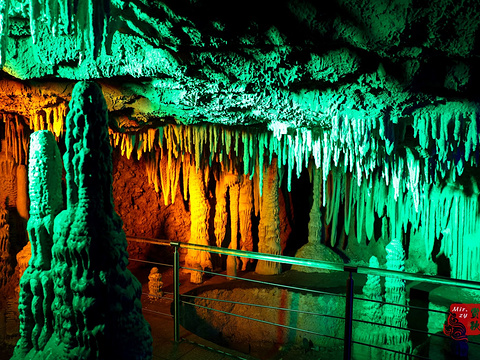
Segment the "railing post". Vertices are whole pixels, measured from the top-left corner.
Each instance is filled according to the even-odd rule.
[[[346,283],[346,299],[345,320],[344,343],[344,360],[351,360],[352,352],[352,325],[353,311],[354,281],[352,275],[353,272],[357,272],[357,268],[345,266],[345,271],[349,271],[349,276]]]
[[[179,247],[179,243],[170,242],[174,248],[173,281],[173,295],[174,299],[173,304],[174,329],[174,340],[177,344],[180,340],[179,329],[180,323],[179,325],[180,318],[179,320],[180,306],[180,292],[179,287],[180,283],[179,278],[180,266]]]

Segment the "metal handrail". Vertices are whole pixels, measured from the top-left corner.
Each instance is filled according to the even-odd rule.
[[[344,339],[333,336],[319,333],[314,331],[303,329],[297,328],[292,326],[280,324],[269,321],[246,316],[209,307],[186,301],[183,301],[182,303],[209,310],[241,318],[256,321],[262,323],[276,326],[292,330],[300,331],[306,333],[314,335],[321,336],[338,340],[342,340]]]
[[[242,277],[213,272],[206,270],[197,269],[184,267],[181,267],[181,269],[192,271],[200,272],[217,276],[224,277],[231,279],[236,279],[250,282],[257,283],[264,285],[269,285],[287,289],[303,291],[307,290],[312,293],[340,297],[345,297],[345,295],[332,293],[327,292],[313,289],[302,288],[288,285],[279,283],[270,282]]]
[[[179,275],[180,271],[179,250],[181,248],[192,250],[205,251],[219,254],[288,264],[344,272],[348,273],[345,309],[345,320],[344,351],[344,359],[351,360],[352,350],[352,343],[368,345],[352,340],[352,321],[365,321],[352,319],[353,309],[353,273],[400,278],[404,280],[417,281],[480,290],[480,282],[465,280],[451,279],[434,276],[360,266],[353,266],[311,259],[297,258],[287,256],[246,251],[233,249],[213,247],[208,245],[192,244],[144,238],[136,239],[129,236],[127,240],[174,247],[174,263],[173,267],[174,283],[173,304],[174,316],[174,338],[177,343],[180,339],[179,334],[179,325],[180,303],[188,304],[236,316],[245,317],[240,315],[219,310],[186,301],[181,301],[179,287]],[[244,317],[246,318],[282,327],[290,328],[318,335],[336,338],[334,337],[291,327],[254,318]],[[183,268],[189,270],[210,273],[204,270]],[[239,278],[243,280],[261,282],[253,279]],[[391,351],[390,349],[369,345],[381,349]],[[283,286],[283,284],[272,283],[272,285]],[[355,299],[369,301],[369,299],[357,298]],[[216,275],[231,276],[216,273],[211,273]],[[282,308],[284,312],[292,309]],[[305,288],[301,290],[315,291]],[[404,330],[416,330],[408,328]],[[413,354],[404,354],[409,356]]]
[[[305,311],[281,307],[252,303],[248,303],[230,300],[203,297],[199,296],[183,294],[182,295],[183,298],[191,298],[225,303],[237,305],[242,305],[262,308],[269,309],[284,311],[295,312],[295,313],[311,315],[318,316],[333,318],[338,319],[345,319],[342,317],[333,315],[316,313],[314,312]],[[355,319],[352,321],[356,321]]]
[[[353,266],[346,264],[342,264],[312,259],[298,258],[282,255],[278,255],[241,250],[215,247],[206,245],[173,242],[166,240],[157,240],[149,238],[143,238],[127,237],[128,240],[167,246],[177,246],[181,248],[194,250],[205,251],[220,254],[260,260],[270,261],[315,268],[344,272],[356,272],[360,274],[371,275],[375,275],[387,277],[397,277],[405,280],[426,282],[441,285],[455,286],[465,288],[480,290],[480,282],[471,281],[469,280],[453,279],[437,276],[411,273],[407,272],[359,266]]]

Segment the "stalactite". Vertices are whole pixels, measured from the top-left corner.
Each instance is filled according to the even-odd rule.
[[[349,116],[339,116],[332,118],[333,127],[313,131],[305,128],[289,129],[285,126],[276,129],[273,125],[270,132],[247,131],[206,124],[198,126],[187,126],[171,124],[154,129],[149,129],[142,135],[127,134],[113,135],[114,143],[119,144],[128,157],[132,150],[155,152],[160,155],[155,160],[157,169],[161,158],[170,156],[170,162],[182,161],[183,186],[184,198],[188,198],[190,166],[186,166],[186,159],[190,159],[198,171],[217,162],[224,173],[238,172],[252,181],[254,214],[258,215],[262,212],[264,184],[264,171],[253,171],[268,166],[276,159],[279,180],[286,170],[287,188],[291,188],[292,176],[300,174],[312,158],[314,165],[322,173],[321,200],[327,212],[327,222],[332,228],[331,245],[337,244],[342,226],[347,236],[355,220],[357,241],[374,240],[375,219],[389,223],[391,235],[397,237],[408,230],[410,224],[414,233],[421,228],[425,235],[425,247],[430,258],[436,240],[441,242],[442,250],[451,261],[459,265],[452,265],[452,276],[469,276],[459,261],[460,257],[451,249],[462,244],[468,244],[464,239],[471,233],[453,230],[458,228],[449,223],[437,224],[453,215],[461,218],[463,206],[461,202],[455,209],[450,200],[445,200],[442,215],[429,205],[437,186],[429,187],[424,184],[450,176],[450,180],[462,172],[466,161],[476,164],[479,142],[475,110],[470,109],[454,112],[434,113],[430,110],[415,111],[412,117],[412,127],[419,146],[396,148],[396,143],[404,138],[405,126],[385,116],[373,119],[362,119]],[[162,192],[174,194],[172,183],[168,178],[170,171],[158,172],[157,181],[162,181],[155,184],[155,168],[151,162],[147,170],[149,180],[158,188],[168,185]],[[344,201],[344,223],[340,226],[336,223],[341,202]],[[341,173],[333,177],[332,191],[328,193],[327,180],[331,173]],[[222,221],[218,218],[219,227],[217,241],[222,237]],[[455,128],[451,135],[446,132],[446,126]],[[454,156],[454,167],[448,168],[448,163]],[[218,214],[222,214],[220,201]],[[40,112],[37,119],[43,119]],[[449,212],[458,211],[457,215]]]
[[[369,195],[366,194],[366,183],[364,182],[359,188],[357,192],[357,197],[356,206],[357,204],[356,221],[357,227],[356,231],[356,235],[358,243],[362,243],[365,238],[365,197]]]
[[[189,153],[186,153],[184,158],[182,171],[183,181],[183,197],[186,202],[189,198],[189,194],[188,192],[189,186],[190,168],[189,163],[190,165],[190,157]]]
[[[166,206],[175,202],[175,196],[179,181],[181,167],[182,165],[181,160],[173,158],[171,152],[165,157],[161,158],[157,170],[160,174],[162,193],[164,198],[164,202]]]
[[[77,43],[77,48],[81,53],[83,57],[90,55],[95,58],[100,55],[101,49],[106,46],[107,29],[110,13],[110,5],[109,1],[84,1],[80,0],[52,1],[44,1],[32,0],[30,3],[30,25],[32,40],[35,45],[42,41],[39,37],[41,26],[45,26],[50,34],[55,37],[62,34],[75,35]],[[37,55],[41,56],[41,52]]]
[[[30,112],[29,128],[33,131],[44,130],[48,130],[54,134],[57,141],[64,135],[65,131],[65,121],[67,110],[67,105],[63,102],[59,102],[56,106],[43,108],[42,110],[34,109]]]
[[[345,188],[344,211],[344,230],[347,237],[350,231],[351,223],[353,218],[352,216],[355,196],[353,192],[355,187],[353,186],[354,182],[351,176],[346,175],[345,182]]]
[[[201,169],[197,172],[193,163],[191,163],[189,169],[189,185],[190,203],[191,225],[191,235],[189,243],[205,245],[209,245],[208,226],[209,204],[206,198],[204,178],[204,170]],[[201,270],[208,268],[212,269],[212,264],[210,258],[210,253],[196,250],[189,249],[185,259],[186,267],[196,269],[191,271],[191,277],[190,281],[193,283],[199,283],[203,282],[203,274]]]
[[[29,132],[24,128],[23,122],[18,115],[3,114],[3,120],[5,124],[5,137],[6,149],[7,155],[11,154],[16,164],[25,164],[28,151],[29,137]]]
[[[248,133],[244,132],[242,133],[243,147],[243,161],[244,169],[243,167],[244,174],[250,174],[250,160],[251,158],[249,152],[249,140]]]
[[[260,220],[258,228],[259,236],[258,251],[262,253],[275,254],[280,254],[281,250],[280,243],[280,239],[278,199],[278,187],[277,166],[276,159],[272,159],[271,165],[265,168],[262,204],[260,214]],[[278,263],[261,260],[259,260],[256,267],[256,273],[266,275],[270,275],[279,274],[282,266]]]
[[[157,148],[154,151],[150,152],[145,163],[148,182],[154,186],[156,192],[159,192],[160,188],[159,172],[160,162],[160,152],[161,150]]]
[[[364,194],[365,208],[365,213],[364,211],[365,217],[364,221],[365,225],[365,230],[366,238],[370,241],[374,240],[374,223],[375,217],[373,201],[373,192],[369,189],[365,195]],[[362,221],[364,220],[359,220]]]

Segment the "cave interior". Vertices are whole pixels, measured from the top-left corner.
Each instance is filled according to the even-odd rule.
[[[480,230],[479,179],[480,152],[479,43],[480,5],[477,1],[335,0],[327,7],[311,0],[221,2],[202,0],[148,1],[12,0],[0,2],[0,345],[15,349],[14,358],[35,354],[44,359],[55,335],[74,352],[57,353],[58,358],[80,356],[99,358],[113,349],[103,344],[87,319],[79,329],[87,334],[78,340],[62,337],[59,322],[55,306],[78,306],[53,288],[72,287],[73,299],[95,299],[77,284],[99,272],[121,283],[130,311],[124,318],[142,346],[132,347],[130,358],[151,358],[151,336],[133,295],[148,286],[149,262],[170,262],[174,249],[149,243],[159,240],[326,261],[347,266],[387,269],[466,282],[464,288],[433,287],[362,276],[354,286],[357,295],[403,304],[415,304],[420,293],[427,297],[426,306],[448,313],[451,303],[480,304]],[[220,296],[207,286],[215,277],[208,272],[239,276],[291,277],[293,284],[332,283],[331,288],[344,287],[345,277],[337,278],[329,271],[180,248],[180,260],[193,292]],[[384,318],[385,323],[406,326],[407,312],[374,309],[364,311]],[[395,346],[400,351],[420,351],[421,341],[402,332]],[[84,276],[75,271],[62,283],[62,261],[82,263]],[[446,315],[428,318],[423,329],[442,334]],[[238,300],[228,280],[221,293],[232,300]],[[100,309],[87,305],[75,325]],[[35,299],[44,302],[44,310],[31,310],[31,323],[24,307],[34,308]],[[260,332],[236,337],[247,342],[271,332]],[[270,287],[264,296],[274,300],[282,294]],[[315,309],[314,300],[302,298],[305,309]],[[90,288],[111,291],[101,280]],[[112,255],[102,260],[97,244]],[[214,315],[196,315],[215,325]],[[236,321],[232,334],[248,326]],[[248,288],[254,301],[260,289]],[[313,347],[334,345],[315,340]],[[299,294],[290,294],[289,307]],[[320,322],[316,327],[338,328]],[[384,286],[384,298],[375,291]],[[105,315],[105,325],[115,316]],[[470,334],[480,335],[478,326]]]

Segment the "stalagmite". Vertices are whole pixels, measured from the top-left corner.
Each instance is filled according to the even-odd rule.
[[[260,253],[277,254],[281,254],[280,239],[278,197],[278,192],[277,161],[274,157],[270,166],[258,170],[264,172],[264,178],[262,204],[260,213],[258,250]],[[281,273],[281,266],[279,263],[261,260],[259,260],[257,264],[255,272],[264,275],[272,275]]]
[[[241,250],[248,251],[253,251],[252,221],[253,194],[252,193],[253,189],[253,185],[251,180],[247,176],[243,176],[243,178],[240,186],[239,203],[239,218],[240,240],[240,246]],[[245,271],[249,260],[246,258],[241,258],[242,262],[242,271]]]
[[[31,138],[28,175],[29,175],[30,218],[27,225],[31,247],[31,258],[29,264],[20,281],[20,295],[19,304],[21,337],[16,347],[14,357],[20,358],[33,355],[37,351],[43,351],[53,332],[54,319],[51,309],[53,293],[53,280],[51,270],[54,218],[61,210],[63,203],[63,197],[61,191],[61,156],[54,138],[50,132],[45,130],[32,133]]]
[[[148,279],[149,298],[154,301],[159,299],[159,298],[163,296],[163,294],[162,287],[163,289],[162,275],[157,267],[153,267],[150,272]]]
[[[321,210],[322,196],[322,171],[314,166],[313,171],[313,203],[310,212],[310,219],[308,225],[308,243],[300,248],[294,256],[299,258],[314,259],[339,263],[343,262],[338,255],[333,252],[333,250],[324,245],[323,240],[325,236],[325,230],[323,224],[323,218]],[[317,272],[321,273],[330,271],[329,270],[293,265],[292,270],[307,272]]]
[[[354,333],[354,340],[362,343],[380,347],[384,342],[384,329],[382,325],[384,321],[381,305],[382,300],[382,289],[380,276],[376,275],[367,275],[367,280],[362,289],[364,297],[368,301],[362,301],[362,318],[360,319],[371,323],[358,323]],[[353,354],[355,359],[363,359],[367,360],[374,359],[380,359],[382,351],[376,348],[359,345],[354,344]],[[369,268],[379,268],[379,263],[376,257],[372,256],[369,261]]]
[[[71,359],[85,358],[92,359],[119,358],[138,359],[150,359],[152,355],[150,329],[141,312],[141,284],[127,269],[126,237],[122,229],[122,222],[113,209],[111,149],[109,145],[107,109],[100,87],[92,82],[80,82],[74,87],[67,122],[65,163],[67,208],[53,219],[54,215],[46,216],[38,223],[31,223],[31,236],[53,227],[53,246],[51,250],[43,239],[37,247],[32,239],[32,266],[42,272],[42,276],[35,276],[23,292],[28,295],[23,303],[32,305],[32,313],[22,331],[22,338],[28,340],[18,344],[14,359],[23,359],[26,351],[33,346],[27,357],[32,359],[38,352],[42,358]],[[40,193],[37,207],[33,200],[31,207],[31,220],[39,219],[35,212],[49,210],[48,194],[61,191],[61,186],[55,186],[50,190],[50,183],[48,190]],[[61,168],[40,168],[45,178],[60,183]],[[45,270],[50,256],[52,285],[48,283]],[[42,302],[51,306],[43,305],[43,315],[39,307]],[[30,185],[37,189],[40,185]],[[28,270],[21,279],[26,277]]]
[[[28,202],[27,185],[28,181],[27,176],[27,170],[25,165],[18,165],[16,173],[17,173],[17,195],[16,204],[17,210],[20,216],[25,220],[27,220],[29,215],[28,212]]]
[[[225,180],[225,176],[223,172],[218,175],[216,183],[215,197],[216,201],[215,208],[214,227],[214,231],[216,240],[217,247],[221,247],[223,241],[225,237],[227,221],[228,221],[228,215],[226,206],[227,204],[226,199],[228,188],[228,186]]]
[[[12,274],[13,270],[10,252],[10,234],[8,220],[8,211],[2,204],[0,207],[0,289],[5,285]]]
[[[408,311],[404,306],[407,305],[406,292],[406,281],[402,279],[392,276],[385,277],[385,302],[393,304],[397,304],[402,306],[390,305],[388,304],[384,305],[384,312],[385,324],[403,328],[407,328],[407,320],[406,318]],[[409,354],[412,347],[409,330],[402,330],[394,328],[385,328],[385,343],[387,348]],[[386,246],[387,255],[386,257],[387,261],[386,265],[388,270],[405,271],[405,253],[401,241],[395,238]],[[409,355],[404,355],[391,352],[385,352],[385,358],[390,359],[407,359]]]
[[[204,170],[200,169],[197,173],[193,160],[189,167],[189,186],[190,202],[191,224],[191,235],[189,243],[194,244],[209,245],[208,226],[209,206],[205,193]],[[210,253],[203,251],[189,249],[185,259],[185,267],[196,270],[191,270],[191,277],[190,281],[193,283],[199,283],[203,282],[203,272],[200,270],[208,268],[212,269],[212,264],[210,258]]]
[[[234,250],[238,249],[238,243],[239,221],[239,206],[240,186],[238,182],[229,186],[230,206],[231,230],[231,238],[229,248]],[[229,255],[227,258],[227,275],[233,276],[237,276],[237,257]]]

